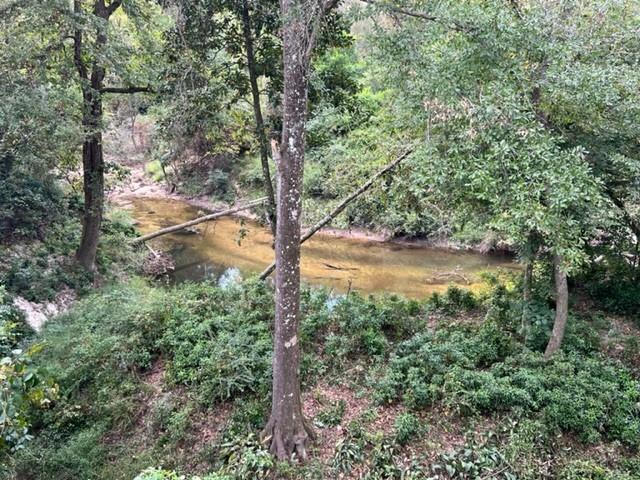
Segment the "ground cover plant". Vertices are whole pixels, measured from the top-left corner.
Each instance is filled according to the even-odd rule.
[[[481,297],[452,289],[421,303],[396,297],[364,298],[356,294],[332,298],[326,290],[304,290],[302,335],[305,412],[313,416],[314,428],[330,440],[318,442],[316,459],[305,465],[281,465],[274,461],[256,436],[267,417],[271,355],[272,291],[265,284],[251,281],[222,288],[209,284],[186,284],[170,288],[154,286],[139,278],[95,293],[47,325],[38,340],[46,343],[33,362],[58,384],[59,394],[50,408],[32,413],[31,438],[21,449],[6,457],[5,478],[173,478],[171,471],[208,478],[268,478],[276,472],[284,478],[465,478],[540,478],[541,468],[560,478],[634,478],[638,473],[637,455],[640,438],[640,382],[621,362],[606,357],[584,327],[570,330],[563,353],[548,362],[539,351],[526,347],[516,330],[503,322],[520,322],[520,316],[512,317],[518,296],[500,286]],[[591,318],[576,316],[575,324],[596,328]],[[592,450],[610,453],[582,461]]]

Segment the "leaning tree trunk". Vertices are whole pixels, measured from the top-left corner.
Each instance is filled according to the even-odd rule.
[[[551,336],[545,351],[545,358],[549,358],[560,348],[565,333],[568,316],[568,291],[567,274],[562,268],[562,257],[555,255],[553,260],[554,266],[554,270],[556,297],[555,319]]]
[[[242,5],[242,10],[243,32],[248,70],[251,89],[254,113],[256,134],[259,144],[264,186],[266,196],[268,200],[267,205],[267,216],[273,234],[275,235],[276,221],[276,210],[275,197],[270,173],[268,151],[268,142],[263,119],[261,106],[260,95],[257,78],[254,50],[253,37],[251,29],[251,21],[248,4],[248,0],[243,0]]]
[[[278,193],[275,249],[276,261],[276,279],[272,402],[271,416],[263,432],[264,441],[269,443],[271,452],[280,460],[290,460],[294,455],[305,460],[309,440],[313,438],[313,432],[303,418],[299,381],[300,353],[298,336],[300,289],[300,271],[301,203],[305,140],[305,123],[307,106],[308,66],[303,47],[307,39],[305,24],[299,10],[302,4],[293,0],[281,0],[284,21],[283,36],[284,83],[282,139],[277,167]]]

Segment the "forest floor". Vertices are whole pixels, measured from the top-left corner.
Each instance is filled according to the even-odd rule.
[[[479,479],[635,480],[639,478],[640,402],[640,328],[626,317],[603,315],[584,302],[574,311],[562,354],[550,363],[541,359],[547,326],[534,323],[530,343],[524,346],[512,327],[521,321],[516,294],[498,288],[483,298],[458,290],[420,302],[391,297],[363,298],[353,293],[335,304],[321,288],[303,291],[302,350],[303,411],[317,432],[307,465],[276,466],[256,438],[268,415],[273,291],[262,283],[250,283],[224,290],[208,284],[187,284],[170,288],[138,279],[100,289],[48,323],[36,339],[47,345],[37,364],[47,369],[60,385],[62,395],[34,426],[34,440],[11,458],[0,478],[15,480],[128,479],[151,467],[174,470],[187,476],[211,474],[206,480],[232,480],[277,478],[294,480]],[[169,480],[179,478],[157,471],[142,479]]]

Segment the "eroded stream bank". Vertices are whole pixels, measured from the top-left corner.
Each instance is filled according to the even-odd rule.
[[[414,298],[421,298],[435,292],[444,290],[451,284],[476,290],[481,285],[480,272],[495,271],[500,268],[512,269],[517,268],[510,257],[503,255],[485,255],[424,247],[340,237],[318,233],[302,246],[302,278],[310,284],[327,286],[341,293],[351,289],[366,293],[395,293]],[[238,273],[249,274],[261,272],[273,260],[272,239],[269,231],[257,223],[250,220],[237,218],[224,218],[215,222],[199,225],[198,233],[188,232],[167,235],[152,241],[171,252],[175,259],[176,267],[173,277],[175,281],[200,280],[204,278],[225,279]],[[184,222],[201,215],[200,211],[186,202],[173,199],[139,198],[129,198],[133,216],[141,233],[146,233],[168,226]]]

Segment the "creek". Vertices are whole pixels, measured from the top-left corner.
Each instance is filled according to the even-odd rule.
[[[413,298],[424,298],[432,293],[446,290],[450,284],[475,290],[482,287],[481,272],[519,268],[509,256],[496,254],[488,255],[392,242],[383,242],[324,234],[319,232],[302,245],[301,278],[308,284],[326,286],[339,293],[357,290],[364,294],[394,293]],[[236,217],[225,217],[216,221],[197,225],[197,232],[182,232],[159,237],[151,242],[172,254],[177,267],[170,277],[175,282],[209,279],[224,282],[241,276],[259,273],[273,261],[272,237],[269,230],[254,221]],[[137,222],[137,229],[144,234],[168,226],[185,222],[204,214],[198,209],[179,199],[130,198],[132,216]]]

